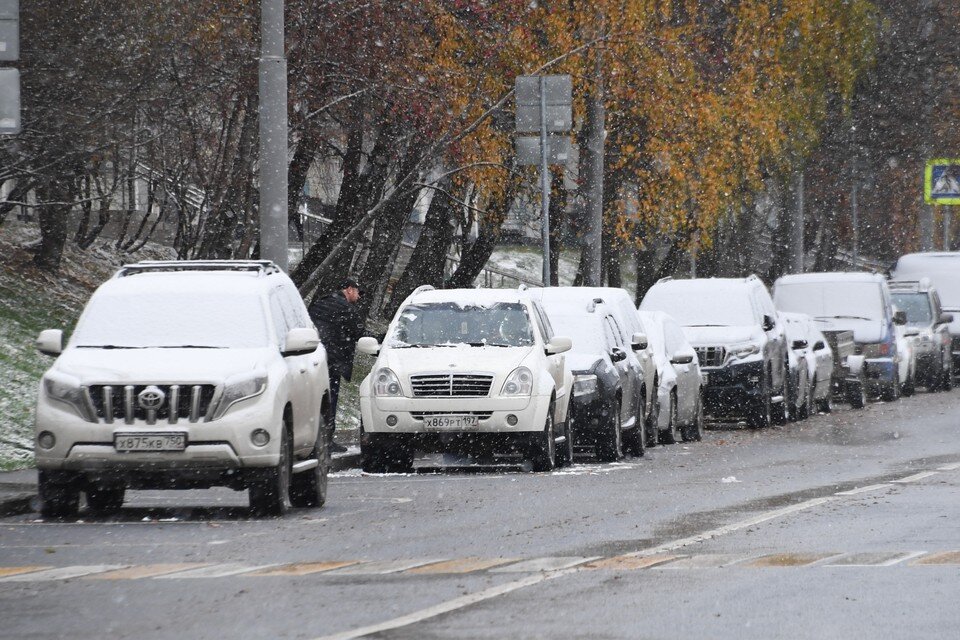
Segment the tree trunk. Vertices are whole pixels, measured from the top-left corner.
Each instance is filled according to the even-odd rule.
[[[38,215],[41,238],[39,249],[34,258],[34,263],[42,269],[52,272],[56,272],[60,266],[67,237],[67,230],[70,211],[73,207],[69,203],[73,198],[72,188],[67,178],[61,177],[51,179],[43,184],[38,190],[41,201],[49,203],[40,206]]]
[[[604,153],[604,138],[606,114],[604,100],[602,57],[601,50],[596,50],[595,55],[594,70],[591,87],[586,99],[587,114],[583,134],[583,190],[585,203],[583,224],[582,267],[583,283],[587,286],[601,286],[604,173],[605,158]]]

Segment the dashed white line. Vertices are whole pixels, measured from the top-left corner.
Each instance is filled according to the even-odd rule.
[[[851,496],[891,487],[890,483],[884,483],[882,484],[877,484],[860,487],[850,490],[839,492],[833,495],[840,496]]]
[[[960,469],[960,462],[956,463],[953,463],[938,467],[938,471],[951,471],[955,470]]]
[[[927,471],[925,472],[917,473],[903,478],[891,481],[891,482],[900,484],[905,483],[909,483],[913,482],[929,477],[939,474],[937,471]]]
[[[127,565],[85,565],[81,566],[73,566],[46,570],[19,575],[10,576],[0,579],[0,582],[33,582],[57,580],[64,580],[96,574],[119,569],[126,568]]]

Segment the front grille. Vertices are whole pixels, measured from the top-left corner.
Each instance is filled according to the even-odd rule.
[[[197,385],[93,385],[87,388],[89,399],[99,421],[109,424],[120,421],[130,424],[136,421],[144,421],[148,424],[154,424],[159,421],[166,421],[171,424],[176,424],[182,420],[193,423],[201,421],[206,417],[217,387],[211,384],[199,384]],[[158,409],[143,409],[138,401],[138,395],[149,386],[154,386],[164,393],[164,401]]]
[[[493,379],[493,375],[473,374],[445,374],[426,374],[411,376],[411,385],[414,397],[488,397]]]
[[[466,416],[475,416],[481,420],[485,420],[491,417],[493,412],[473,411],[459,411],[455,412],[439,411],[421,411],[419,412],[411,412],[411,416],[416,420],[422,420],[426,417],[437,416],[449,416],[453,417]]]
[[[726,359],[726,349],[723,347],[695,347],[700,367],[722,367]]]

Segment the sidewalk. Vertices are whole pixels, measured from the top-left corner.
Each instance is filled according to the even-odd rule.
[[[24,469],[10,472],[0,472],[0,518],[35,511],[37,507],[36,499],[37,495],[37,469]],[[359,437],[359,430],[337,430],[336,441],[348,447],[347,452],[333,455],[331,461],[331,471],[335,472],[359,467],[360,462]]]

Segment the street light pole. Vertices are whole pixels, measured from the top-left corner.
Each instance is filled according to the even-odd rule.
[[[259,123],[260,127],[259,146],[260,204],[260,258],[271,260],[286,272],[288,265],[288,223],[287,200],[288,180],[287,149],[287,74],[284,43],[284,0],[261,0],[261,56],[259,64]]]

